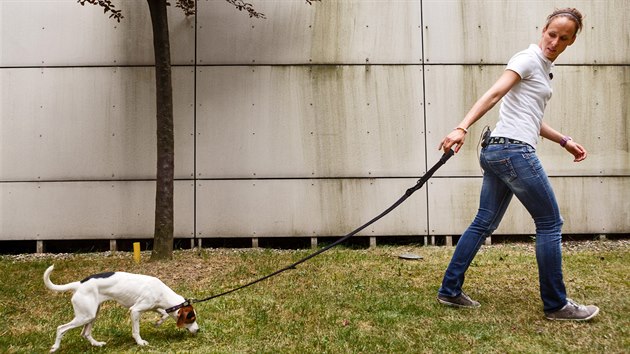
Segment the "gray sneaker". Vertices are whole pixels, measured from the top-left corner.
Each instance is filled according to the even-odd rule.
[[[437,298],[440,303],[448,306],[468,308],[476,308],[481,306],[479,302],[472,300],[469,296],[462,292],[459,296],[451,297],[438,294]]]
[[[550,313],[546,313],[545,317],[550,320],[568,320],[583,321],[587,321],[595,317],[599,312],[599,307],[592,305],[585,306],[577,303],[570,299],[567,299],[567,303],[564,307],[557,311]]]

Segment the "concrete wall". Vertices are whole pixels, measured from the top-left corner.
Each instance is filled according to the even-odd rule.
[[[251,19],[222,0],[199,0],[197,17],[186,18],[178,8],[169,9],[172,51],[176,147],[176,238],[234,237],[335,236],[346,234],[390,205],[438,159],[437,142],[458,123],[475,100],[497,79],[510,55],[538,41],[546,14],[565,4],[557,1],[432,0],[387,1],[325,0],[310,7],[302,1],[253,1],[255,8],[267,16],[265,20]],[[33,1],[2,0],[0,10],[0,240],[106,239],[151,238],[153,227],[155,159],[155,120],[152,41],[148,8],[144,1],[114,1],[126,17],[119,24],[103,15],[101,8],[78,5],[75,0]],[[554,70],[554,96],[547,110],[546,122],[582,143],[591,155],[579,165],[555,143],[541,142],[538,152],[550,176],[566,220],[564,233],[629,233],[630,213],[630,4],[625,0],[576,0],[571,4],[587,15],[584,29],[575,44],[561,56]],[[465,148],[403,206],[361,234],[373,236],[404,235],[459,235],[475,215],[481,178],[475,146],[483,125],[495,125],[496,108],[471,130]],[[524,209],[515,200],[497,234],[534,234],[534,226]]]

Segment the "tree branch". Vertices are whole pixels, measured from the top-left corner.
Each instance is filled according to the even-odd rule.
[[[235,6],[239,11],[246,10],[249,14],[250,18],[252,17],[265,19],[266,18],[264,14],[258,12],[254,9],[252,4],[244,2],[243,0],[225,0],[229,3]]]
[[[83,6],[87,3],[94,5],[100,6],[104,9],[104,13],[111,12],[109,18],[113,18],[119,22],[124,18],[121,10],[117,10],[111,0],[77,0],[77,2]],[[254,9],[253,5],[242,0],[225,0],[229,3],[235,6],[240,11],[246,10],[250,17],[265,19],[267,17],[262,13],[258,12]],[[186,16],[193,16],[196,12],[196,0],[176,0],[176,7],[181,8]],[[307,4],[312,5],[312,3],[317,1],[321,2],[321,0],[305,0]],[[170,6],[167,0],[167,6]]]
[[[83,6],[84,6],[86,2],[91,4],[100,6],[104,9],[104,13],[111,12],[109,18],[114,18],[119,22],[124,17],[121,10],[116,10],[114,4],[112,4],[111,0],[78,0],[77,2]]]
[[[176,7],[182,9],[186,17],[195,15],[196,9],[195,5],[196,1],[194,0],[177,0],[176,3]]]

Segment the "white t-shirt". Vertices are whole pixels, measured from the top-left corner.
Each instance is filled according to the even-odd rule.
[[[537,144],[545,108],[548,101],[552,95],[550,73],[553,63],[544,56],[539,46],[532,43],[527,49],[515,54],[508,63],[506,69],[516,72],[522,79],[503,97],[499,113],[499,120],[491,136],[510,138],[526,142],[535,148]]]

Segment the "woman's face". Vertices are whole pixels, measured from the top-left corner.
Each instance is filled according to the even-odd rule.
[[[543,29],[542,36],[539,45],[545,57],[553,62],[565,49],[575,41],[577,29],[575,23],[571,20],[562,16],[557,16]]]

